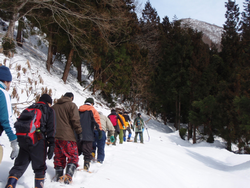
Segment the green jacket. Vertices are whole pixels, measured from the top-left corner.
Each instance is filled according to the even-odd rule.
[[[136,117],[133,124],[134,130],[134,132],[142,132],[142,130],[144,127],[144,122],[142,118],[138,117]]]

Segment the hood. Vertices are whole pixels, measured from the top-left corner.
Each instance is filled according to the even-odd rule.
[[[60,104],[68,102],[72,102],[71,98],[63,96],[62,98],[61,96],[61,98],[57,100],[57,104]]]
[[[86,104],[85,104],[81,106],[80,105],[79,110],[81,112],[88,111],[93,109],[93,106]]]

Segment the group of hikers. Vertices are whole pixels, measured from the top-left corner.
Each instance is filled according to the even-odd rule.
[[[99,112],[94,108],[94,98],[87,98],[82,106],[78,108],[74,101],[74,94],[70,92],[65,93],[52,107],[52,99],[48,94],[44,94],[40,97],[38,102],[33,104],[25,109],[20,115],[15,123],[12,119],[13,114],[10,99],[8,92],[12,78],[9,68],[5,66],[0,66],[0,136],[4,130],[11,144],[12,150],[10,157],[15,160],[14,165],[10,170],[8,179],[5,188],[15,188],[18,180],[25,172],[30,162],[35,175],[35,188],[43,188],[46,170],[46,158],[50,159],[54,156],[54,162],[55,176],[52,180],[67,184],[72,183],[72,177],[78,166],[79,156],[83,154],[84,165],[83,169],[89,172],[90,163],[94,161],[102,164],[105,157],[105,145],[116,145],[117,141],[121,144],[126,141],[130,142],[132,134],[131,128],[135,132],[134,141],[135,143],[139,134],[141,144],[143,141],[143,132],[145,124],[139,112],[132,125],[128,112],[117,112],[113,108],[110,114],[106,116]]]

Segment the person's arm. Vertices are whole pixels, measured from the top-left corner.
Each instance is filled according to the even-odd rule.
[[[47,113],[48,118],[46,124],[46,139],[49,144],[49,145],[53,145],[55,141],[56,125],[56,118],[54,110],[52,108],[48,107],[48,115]]]
[[[124,128],[124,124],[122,119],[119,114],[118,116],[117,114],[117,117],[121,123]]]
[[[92,109],[93,115],[94,118],[96,123],[99,125],[99,129],[102,130],[101,121],[100,120],[100,116],[97,110],[93,107]]]
[[[3,91],[0,91],[0,100],[1,98],[0,107],[0,123],[3,128],[3,129],[7,135],[9,139],[9,141],[12,141],[17,139],[17,136],[15,134],[14,122],[12,118],[13,114],[11,104],[10,97],[8,93]]]
[[[106,117],[106,121],[107,129],[110,133],[110,136],[114,135],[115,130],[113,125],[109,118]]]
[[[79,112],[77,107],[73,102],[72,105],[69,114],[70,112],[70,121],[77,135],[81,133],[82,133],[82,128],[80,123],[80,119]]]

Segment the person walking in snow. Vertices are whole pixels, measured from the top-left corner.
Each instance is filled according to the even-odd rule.
[[[59,99],[56,104],[52,107],[55,111],[57,123],[55,139],[54,161],[55,177],[55,181],[62,181],[66,184],[70,184],[72,182],[72,178],[75,171],[78,166],[78,160],[79,162],[78,154],[77,141],[82,141],[82,129],[80,123],[80,118],[78,108],[75,103],[73,103],[74,96],[72,92],[67,92],[64,96]],[[66,166],[66,172],[63,176],[64,169]],[[77,136],[77,140],[76,140],[75,136],[75,132]]]
[[[119,112],[118,116],[121,118],[118,119],[118,123],[120,130],[119,138],[120,142],[118,143],[123,144],[123,141],[124,137],[123,139],[124,130],[126,130],[126,126],[125,121],[126,123],[124,116],[123,117],[122,112]]]
[[[33,109],[33,107],[40,107],[42,113],[41,120],[41,126],[39,130],[36,130],[39,135],[39,139],[37,139],[36,143],[33,145],[31,140],[28,140],[26,134],[17,136],[20,149],[17,157],[15,160],[14,165],[9,172],[8,180],[5,188],[14,188],[16,185],[19,178],[23,175],[27,168],[30,162],[32,163],[32,167],[35,174],[35,188],[43,188],[46,170],[47,169],[46,162],[46,157],[47,155],[49,160],[52,158],[54,150],[55,136],[55,117],[54,110],[50,107],[52,103],[52,98],[47,94],[43,94],[40,98],[38,102],[29,107],[29,108]],[[49,148],[47,152],[47,147]]]
[[[117,136],[120,134],[120,128],[118,124],[118,118],[122,123],[122,120],[118,114],[117,114],[115,109],[112,109],[111,112],[112,113],[108,115],[108,117],[113,125],[113,126],[115,130],[115,135],[114,133],[115,140],[112,145],[116,145]]]
[[[141,115],[142,114],[138,113],[136,118],[135,119],[133,124],[135,135],[134,142],[138,143],[137,142],[137,136],[140,135],[140,141],[141,143],[145,142],[143,140],[143,134],[142,130],[144,127],[144,122],[142,118],[141,119]]]
[[[94,103],[94,99],[92,98],[87,98],[85,101],[84,105],[80,106],[79,110],[80,114],[80,122],[82,129],[82,141],[78,144],[79,154],[83,153],[84,157],[84,170],[89,171],[90,166],[90,162],[93,158],[92,154],[92,150],[93,142],[95,141],[95,137],[94,132],[96,129],[98,132],[98,139],[102,139],[102,128],[99,114],[95,108],[93,107]]]
[[[10,71],[8,67],[4,66],[0,66],[0,136],[4,130],[9,139],[11,147],[12,147],[12,151],[9,158],[13,159],[17,157],[19,150],[17,139],[17,135],[16,137],[15,132],[13,117],[13,113],[11,104],[11,100],[10,96],[7,91],[10,89],[10,85],[12,80],[12,76]],[[3,149],[1,145],[0,146],[0,154],[3,155]]]
[[[102,112],[98,112],[100,116],[100,118],[102,129],[101,134],[102,132],[102,137],[103,138],[99,139],[99,134],[97,130],[95,130],[95,141],[93,142],[93,146],[92,155],[94,159],[95,157],[96,149],[97,147],[97,162],[99,163],[103,163],[105,156],[105,149],[106,135],[106,131],[108,131],[110,136],[110,140],[112,144],[115,140],[114,135],[115,130],[112,123],[111,122],[108,117],[104,116]]]
[[[124,111],[123,115],[125,119],[125,123],[127,128],[124,130],[124,136],[123,137],[125,142],[126,140],[126,131],[128,131],[127,143],[128,142],[130,142],[130,139],[132,135],[131,127],[130,127],[132,123],[132,122],[128,114],[128,112]]]

